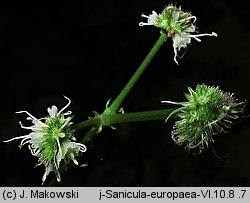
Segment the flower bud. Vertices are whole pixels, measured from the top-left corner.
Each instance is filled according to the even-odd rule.
[[[168,103],[181,105],[181,107],[175,111],[179,119],[175,124],[172,131],[172,137],[175,142],[178,146],[182,145],[189,150],[195,149],[198,153],[201,153],[203,149],[209,147],[210,143],[214,141],[214,135],[224,133],[229,129],[230,129],[243,112],[245,106],[245,102],[237,102],[239,101],[232,96],[234,95],[226,91],[225,93],[219,89],[219,87],[208,86],[203,84],[201,85],[197,84],[195,91],[189,87],[189,93],[185,94],[188,101],[186,102],[179,102],[181,103],[166,101],[161,101],[164,103]]]

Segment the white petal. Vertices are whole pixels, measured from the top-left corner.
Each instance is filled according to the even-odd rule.
[[[32,140],[42,139],[44,134],[41,132],[31,132],[29,135]]]
[[[152,11],[152,14],[148,15],[150,16],[147,16],[143,14],[140,16],[147,18],[148,20],[148,22],[147,23],[143,22],[141,22],[140,21],[139,26],[150,25],[156,25],[157,23],[157,19],[159,15],[154,11]]]
[[[31,122],[35,125],[32,126],[38,128],[46,127],[46,125],[42,122],[39,120],[34,120]]]
[[[181,34],[183,35],[176,35],[172,38],[173,42],[174,54],[175,54],[174,56],[174,60],[177,64],[178,66],[178,63],[176,59],[178,55],[177,52],[182,48],[186,48],[187,46],[191,41],[190,35],[186,34]]]
[[[54,118],[55,117],[56,117],[58,110],[58,108],[57,107],[53,105],[52,107],[47,109],[50,117]]]

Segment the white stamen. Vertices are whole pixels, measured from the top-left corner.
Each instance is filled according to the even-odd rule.
[[[35,131],[40,127],[29,127],[23,126],[23,123],[22,125],[21,120],[19,123],[21,127],[21,128],[26,129],[32,130]]]
[[[141,17],[149,18],[149,16],[142,14]]]
[[[88,164],[86,163],[84,164],[82,164],[78,167],[83,167],[81,168],[88,166]]]
[[[73,159],[74,164],[77,165],[79,164],[76,159]]]
[[[197,17],[196,16],[192,16],[188,18],[188,19],[192,20],[190,19],[194,19],[193,23],[195,23],[197,19]]]
[[[213,36],[217,37],[218,35],[214,32],[210,33],[212,34],[206,33],[202,34],[190,35],[189,36],[189,37],[194,38],[205,36]]]
[[[30,136],[25,138],[21,141],[20,146],[26,145],[25,144],[29,143],[30,139],[31,139]]]
[[[62,157],[62,152],[60,144],[59,139],[56,139],[59,150],[59,156]]]
[[[150,25],[152,24],[141,22],[140,21],[139,26]]]
[[[14,113],[25,113],[30,116],[28,118],[30,117],[31,118],[34,120],[36,120],[38,119],[33,116],[33,115],[26,111],[18,111]]]
[[[185,18],[178,21],[176,22],[180,22],[188,20],[194,19],[193,23],[195,23],[197,19],[197,17],[195,16],[192,16]]]
[[[7,142],[5,143],[10,142],[14,140],[26,138],[29,138],[29,135],[24,135],[26,136],[21,136],[12,138],[8,140],[2,141],[5,142]]]
[[[67,116],[65,115],[70,115],[72,112],[73,111],[69,111],[63,114],[64,115]]]
[[[174,60],[177,65],[179,65],[177,59],[178,54],[177,56],[177,50],[175,46],[174,48]]]
[[[57,114],[57,116],[61,114],[71,103],[71,101],[68,97],[64,96],[68,101],[68,104],[60,110]]]
[[[180,102],[166,101],[161,101],[161,103],[166,103],[178,105],[182,105],[183,103],[184,102]]]
[[[85,145],[80,143],[76,143],[80,148],[81,153],[82,152],[86,152],[87,149]]]
[[[181,108],[177,108],[177,109],[172,111],[168,116],[165,121],[165,124],[171,116],[180,111],[184,108],[182,106]]]

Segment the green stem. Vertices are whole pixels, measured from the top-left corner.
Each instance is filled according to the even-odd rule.
[[[148,54],[139,67],[131,78],[120,93],[110,106],[110,107],[105,110],[104,112],[107,113],[115,113],[120,107],[123,101],[135,85],[138,80],[146,69],[149,64],[154,57],[158,51],[159,49],[167,38],[167,34],[166,33],[162,31],[160,36]]]
[[[75,130],[79,130],[92,126],[98,126],[102,125],[102,121],[100,117],[100,115],[92,118],[90,118],[90,119],[74,125],[73,126],[72,128]]]
[[[87,144],[91,142],[92,140],[93,142],[94,137],[98,134],[97,131],[98,128],[93,126],[94,127],[91,127],[89,131],[85,134],[81,141],[81,143]]]
[[[102,115],[103,117],[103,122],[104,126],[115,125],[113,124],[122,123],[140,122],[144,121],[163,120],[164,120],[177,108],[172,108],[170,109],[156,110],[140,112],[129,113],[119,114],[106,114]]]
[[[120,123],[139,122],[143,121],[162,120],[166,119],[172,112],[176,110],[176,108],[172,108],[170,109],[154,110],[141,112],[137,112],[120,114],[110,113],[108,114],[104,113],[100,115],[95,116],[95,117],[80,123],[74,125],[71,127],[75,130],[80,130],[89,127],[91,127],[91,129],[84,137],[82,141],[82,143],[86,144],[90,141],[92,140],[96,133],[96,130],[101,127],[110,126]]]

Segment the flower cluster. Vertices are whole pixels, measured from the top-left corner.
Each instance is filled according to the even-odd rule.
[[[217,36],[217,34],[213,32],[214,33],[209,34],[205,33],[206,34],[195,34],[193,33],[197,33],[197,29],[195,25],[194,25],[196,21],[196,17],[192,15],[191,14],[190,12],[186,12],[182,11],[181,7],[177,7],[172,5],[168,5],[160,14],[157,14],[154,10],[149,16],[142,14],[142,18],[143,16],[149,20],[145,23],[146,22],[140,22],[139,25],[141,26],[148,25],[152,25],[162,29],[163,31],[167,32],[168,37],[172,39],[173,43],[174,53],[174,60],[178,65],[177,59],[176,59],[178,55],[177,52],[182,48],[186,48],[188,44],[192,43],[191,42],[191,38],[193,38],[200,42],[201,40],[197,37],[206,36]]]
[[[29,127],[23,126],[21,122],[20,123],[21,127],[32,131],[30,134],[18,137],[16,137],[4,142],[9,142],[18,139],[22,139],[20,144],[20,148],[27,143],[32,155],[38,157],[39,165],[43,164],[45,167],[45,173],[42,179],[43,184],[50,172],[54,172],[56,175],[58,183],[61,179],[59,169],[61,161],[64,160],[65,163],[72,161],[78,166],[78,161],[74,158],[81,153],[86,151],[86,146],[80,143],[75,142],[76,138],[72,135],[74,131],[71,128],[72,121],[71,123],[72,116],[68,116],[71,114],[71,110],[65,113],[62,112],[70,105],[70,100],[66,97],[65,97],[68,101],[67,105],[59,111],[57,107],[53,105],[52,107],[47,109],[48,111],[49,117],[46,117],[39,119],[36,118],[27,111],[20,111],[15,113],[25,113],[28,115],[27,119],[32,121],[33,125]]]
[[[185,94],[188,101],[186,102],[181,102],[161,101],[164,103],[168,103],[181,105],[181,107],[175,112],[180,119],[175,124],[172,133],[172,137],[177,145],[184,145],[188,150],[195,149],[200,153],[201,153],[203,149],[209,147],[209,145],[213,140],[213,136],[221,133],[225,133],[227,129],[231,128],[235,121],[243,111],[245,106],[245,102],[237,102],[237,98],[236,100],[231,93],[227,92],[225,93],[218,88],[220,87],[211,87],[203,84],[201,85],[197,84],[195,91],[189,87],[189,94]]]

